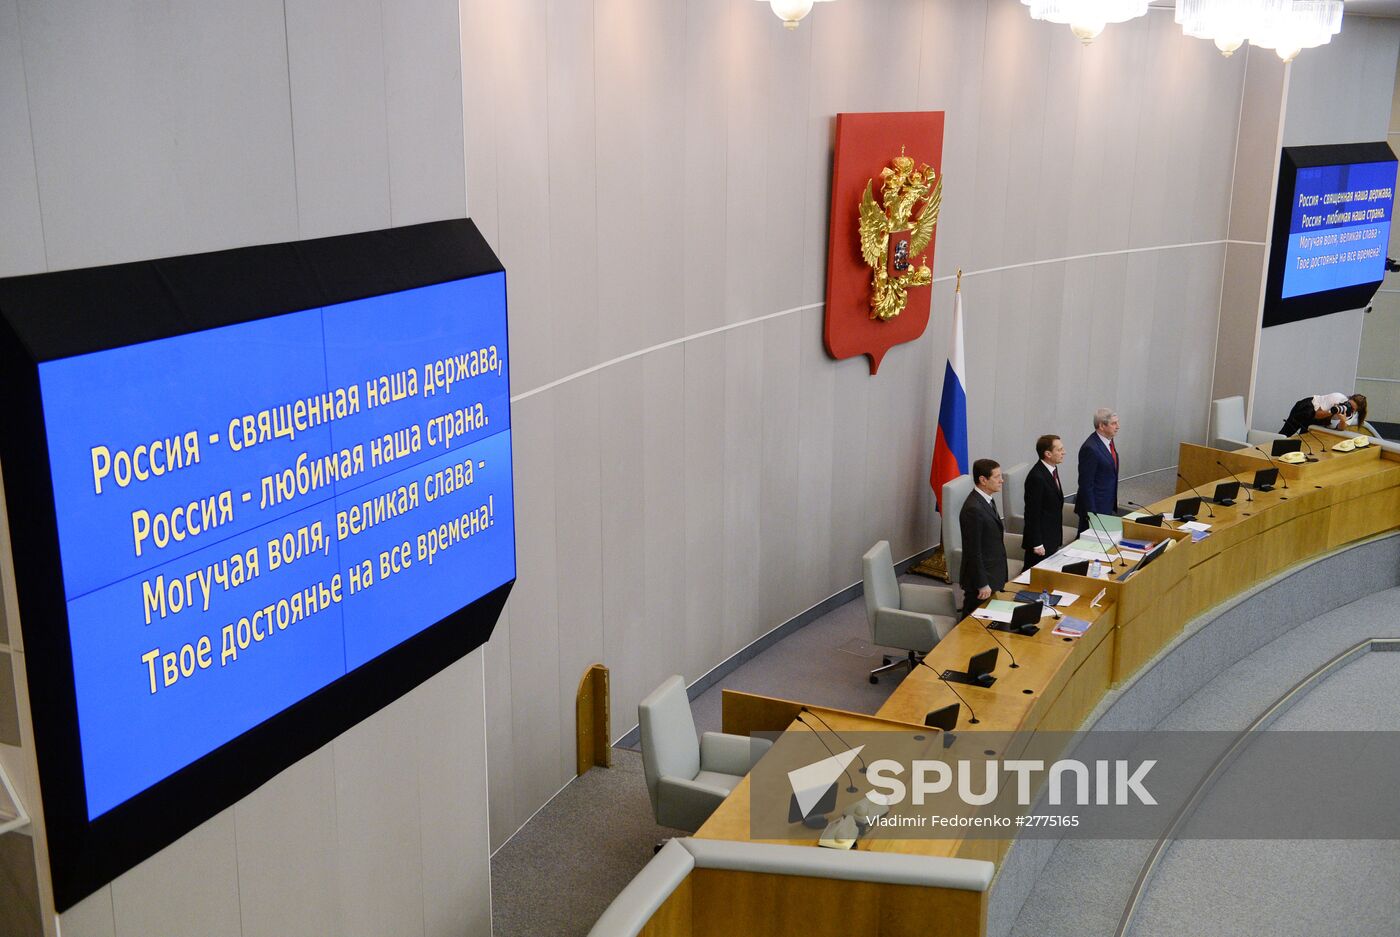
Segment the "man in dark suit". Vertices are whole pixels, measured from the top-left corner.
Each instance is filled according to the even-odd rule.
[[[1089,527],[1088,514],[1118,514],[1117,498],[1119,471],[1119,459],[1114,440],[1119,429],[1119,415],[1106,408],[1101,408],[1093,414],[1094,431],[1081,446],[1078,457],[1078,489],[1074,507],[1079,518],[1078,530],[1082,532]]]
[[[964,592],[963,617],[968,617],[978,605],[1004,586],[1009,577],[1003,523],[995,503],[995,497],[1001,490],[1003,478],[999,464],[990,458],[974,461],[972,473],[975,487],[962,506],[959,519],[963,550],[960,583]]]
[[[1064,497],[1058,469],[1065,456],[1065,448],[1059,436],[1048,434],[1039,437],[1035,444],[1039,461],[1030,468],[1025,481],[1023,545],[1025,549],[1024,565],[1027,569],[1058,550],[1063,544],[1062,512]]]

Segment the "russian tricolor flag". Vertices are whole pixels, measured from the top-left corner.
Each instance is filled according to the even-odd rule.
[[[967,406],[964,359],[961,292],[957,289],[954,296],[952,341],[944,377],[930,478],[940,513],[942,512],[941,495],[943,485],[969,471],[967,424]]]

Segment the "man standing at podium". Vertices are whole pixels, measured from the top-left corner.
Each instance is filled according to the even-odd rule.
[[[975,487],[962,506],[959,517],[963,548],[960,584],[964,592],[963,617],[967,618],[978,605],[1004,586],[1009,577],[1003,523],[995,503],[995,495],[1002,489],[1003,477],[999,463],[990,459],[980,459],[973,462],[972,473]]]
[[[1037,463],[1031,466],[1025,480],[1023,545],[1025,550],[1024,565],[1029,568],[1059,549],[1063,543],[1062,512],[1064,497],[1057,467],[1064,461],[1065,449],[1060,437],[1052,434],[1040,436],[1036,443]]]
[[[1081,533],[1089,527],[1088,515],[1092,513],[1117,515],[1118,511],[1117,498],[1119,471],[1119,458],[1114,439],[1119,429],[1119,419],[1116,413],[1106,408],[1099,408],[1093,415],[1094,431],[1081,446],[1078,456],[1078,491],[1075,502],[1075,509],[1079,519],[1078,529]]]

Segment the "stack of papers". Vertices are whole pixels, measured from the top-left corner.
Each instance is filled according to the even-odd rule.
[[[971,616],[975,618],[1002,623],[1009,623],[1013,612],[1018,603],[1001,600],[991,600],[986,607],[975,609]]]

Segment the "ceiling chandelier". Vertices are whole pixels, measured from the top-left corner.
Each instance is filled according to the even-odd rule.
[[[1024,5],[1028,6],[1033,19],[1069,25],[1074,35],[1087,45],[1100,35],[1107,24],[1124,22],[1146,14],[1149,0],[1020,0]]]
[[[1271,49],[1285,62],[1291,62],[1302,49],[1313,48],[1330,42],[1332,36],[1340,33],[1344,3],[1339,0],[1293,0],[1285,5],[1285,9],[1271,11],[1261,18],[1258,28],[1248,36],[1251,45]]]
[[[1325,44],[1341,30],[1343,0],[1175,0],[1175,20],[1185,35],[1211,40],[1223,55],[1230,56],[1246,42],[1258,47],[1273,49],[1284,62],[1291,62],[1300,50]],[[1108,24],[1124,22],[1147,13],[1148,0],[1020,0],[1027,6],[1033,19],[1069,25],[1075,36],[1088,45]]]

